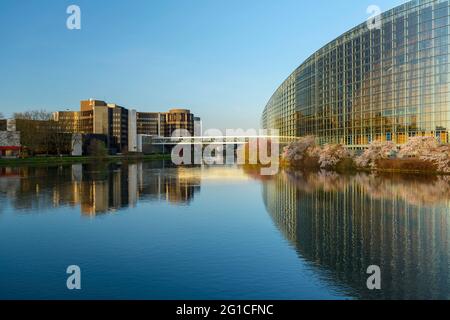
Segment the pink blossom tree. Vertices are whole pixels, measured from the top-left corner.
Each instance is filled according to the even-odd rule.
[[[312,135],[298,139],[297,141],[291,143],[286,147],[284,149],[282,155],[282,160],[290,164],[294,164],[300,162],[306,158],[304,157],[310,156],[308,151],[312,150],[316,147],[315,143],[315,139]]]
[[[320,154],[319,161],[320,167],[324,169],[327,168],[333,168],[341,162],[341,161],[351,157],[352,155],[348,149],[343,146],[339,144],[335,145],[331,144],[327,144],[321,149]]]
[[[367,167],[376,168],[378,160],[388,159],[396,155],[398,150],[396,144],[390,141],[385,142],[375,141],[370,144],[369,148],[364,151],[361,155],[355,158],[355,163],[358,167],[367,168]]]
[[[402,145],[398,154],[398,158],[419,158],[423,156],[429,155],[429,154],[434,152],[438,149],[439,145],[438,141],[433,137],[427,137],[418,136],[414,137],[411,137],[406,144]]]

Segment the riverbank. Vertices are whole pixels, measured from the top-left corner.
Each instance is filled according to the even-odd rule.
[[[438,171],[435,165],[429,162],[418,159],[388,159],[378,160],[375,166],[371,167],[361,167],[357,166],[352,158],[347,158],[338,162],[336,165],[326,168],[322,168],[317,158],[306,158],[300,163],[294,165],[281,161],[281,167],[285,169],[289,169],[297,171],[317,172],[321,170],[325,170],[342,174],[355,174],[360,172],[369,173],[376,173],[380,174],[384,173],[409,174],[431,176],[442,176],[449,175],[449,173]]]
[[[315,145],[316,138],[312,136],[300,138],[284,148],[281,158],[281,163],[287,167],[300,168],[315,168],[344,172],[353,171],[403,173],[409,173],[431,175],[450,175],[450,144],[438,142],[435,137],[423,136],[410,137],[406,144],[398,145],[391,141],[374,141],[366,148],[357,152],[339,144]]]
[[[59,157],[42,157],[18,158],[0,158],[0,167],[22,166],[33,165],[52,165],[75,164],[81,163],[104,162],[132,161],[142,161],[165,160],[171,160],[171,154],[156,154],[154,155],[144,155],[140,156],[130,155],[122,155],[102,157],[103,158],[95,157],[84,156],[76,157],[67,156]]]

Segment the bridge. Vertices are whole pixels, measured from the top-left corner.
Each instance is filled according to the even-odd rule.
[[[161,137],[142,135],[138,135],[138,152],[151,153],[158,151],[165,153],[166,151],[166,147],[171,149],[176,145],[192,145],[190,146],[200,145],[204,146],[211,145],[223,146],[228,145],[240,146],[262,139],[277,141],[281,145],[286,145],[299,139],[298,137],[292,137],[268,135],[242,136],[205,136],[183,137]]]
[[[167,145],[188,144],[192,145],[199,144],[205,145],[218,144],[228,144],[239,145],[244,144],[260,139],[264,139],[278,141],[281,143],[289,143],[297,140],[299,138],[293,137],[267,136],[202,136],[198,137],[153,137],[151,142],[155,145]]]

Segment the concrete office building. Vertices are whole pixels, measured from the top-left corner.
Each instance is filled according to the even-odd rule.
[[[127,144],[134,139],[129,137],[129,113],[134,111],[115,104],[108,104],[104,101],[92,99],[81,101],[79,111],[62,111],[54,113],[53,117],[55,121],[60,122],[67,132],[80,133],[87,135],[103,135],[107,137],[107,141],[108,147],[112,153],[134,151],[129,149]]]
[[[172,109],[164,115],[166,116],[165,123],[165,136],[170,137],[175,130],[184,129],[188,131],[194,137],[194,116],[189,110],[185,109]]]
[[[87,137],[105,137],[107,142],[107,146],[111,153],[122,152],[139,152],[139,140],[143,137],[171,137],[173,132],[178,129],[187,129],[191,135],[195,135],[194,122],[201,123],[200,117],[195,117],[188,109],[173,109],[168,112],[138,112],[135,110],[129,110],[121,106],[114,104],[109,104],[101,100],[89,99],[80,102],[80,111],[65,111],[55,112],[53,115],[54,120],[59,122],[66,132],[71,133],[80,133]]]
[[[200,117],[194,117],[194,136],[202,136],[203,134],[202,122]]]
[[[144,135],[160,137],[171,137],[173,132],[178,129],[186,129],[193,136],[195,135],[194,124],[194,118],[200,121],[200,117],[196,117],[187,109],[173,109],[168,112],[137,112],[137,133],[140,135]]]
[[[128,119],[128,151],[131,152],[137,152],[137,114],[136,110],[129,110]]]
[[[158,112],[137,112],[137,119],[136,117],[137,125],[137,133],[141,135],[146,135],[151,136],[160,137],[164,136],[165,114]]]

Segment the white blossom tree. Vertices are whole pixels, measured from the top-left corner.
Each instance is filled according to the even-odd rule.
[[[370,144],[369,148],[364,151],[361,155],[355,158],[355,163],[358,167],[367,168],[367,167],[376,168],[378,160],[387,159],[396,156],[397,152],[398,152],[396,144],[390,141],[385,142],[375,141]]]
[[[420,156],[421,160],[433,163],[436,167],[437,171],[443,173],[450,173],[450,146],[446,145],[442,145],[433,150],[427,154],[424,154]]]
[[[435,152],[439,146],[438,141],[433,137],[427,137],[417,136],[409,139],[407,143],[401,146],[398,156],[400,158],[419,158],[423,156],[429,155],[431,153]]]
[[[338,144],[327,144],[321,149],[320,154],[319,161],[320,167],[324,169],[327,168],[333,168],[341,162],[341,161],[351,157],[351,152],[346,148],[342,145]]]
[[[315,148],[315,139],[312,135],[307,137],[303,137],[284,148],[282,155],[282,160],[283,160],[290,164],[294,164],[300,162],[305,159],[308,155],[309,157],[308,150]]]

